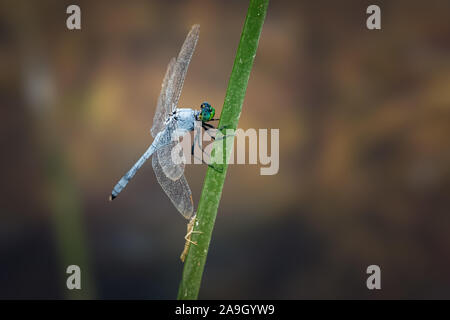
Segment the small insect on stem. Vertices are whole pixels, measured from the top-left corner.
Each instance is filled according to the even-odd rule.
[[[186,239],[185,245],[180,257],[181,261],[184,263],[186,257],[188,253],[190,246],[191,243],[195,245],[197,245],[197,242],[191,241],[191,237],[193,233],[201,234],[203,232],[199,231],[193,231],[194,225],[196,219],[196,215],[194,215],[191,219],[187,225],[187,232],[185,236],[185,241]]]

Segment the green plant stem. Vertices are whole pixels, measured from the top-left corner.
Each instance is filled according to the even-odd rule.
[[[208,168],[197,212],[197,220],[194,227],[194,231],[201,231],[201,234],[197,233],[192,234],[192,241],[196,241],[198,245],[191,245],[185,263],[177,299],[197,299],[199,291],[210,242],[227,170],[227,162],[220,166],[223,170],[217,171],[212,168]],[[236,129],[241,112],[249,78],[257,48],[268,5],[268,0],[251,0],[249,6],[228,86],[218,128]],[[229,159],[233,145],[234,138],[231,138],[231,147],[228,143],[223,154],[224,159]],[[221,141],[216,141],[215,144],[224,143],[228,138]]]

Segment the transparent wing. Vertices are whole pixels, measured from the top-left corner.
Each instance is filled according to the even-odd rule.
[[[162,167],[157,156],[152,156],[152,165],[157,179],[162,188],[168,196],[174,205],[177,209],[186,219],[190,219],[192,216],[194,211],[194,207],[191,190],[184,175],[181,175],[179,179],[174,181],[168,178],[164,172]]]
[[[171,111],[171,104],[168,98],[172,95],[173,89],[169,88],[173,85],[171,80],[173,76],[174,67],[176,62],[176,58],[172,58],[169,63],[166,72],[162,85],[160,94],[158,100],[156,110],[153,121],[153,125],[151,129],[151,133],[154,138],[164,127],[164,123],[168,116]]]
[[[174,68],[173,73],[172,85],[170,86],[171,92],[171,97],[169,100],[171,104],[171,111],[174,111],[176,109],[181,93],[184,81],[188,68],[190,62],[198,40],[200,27],[199,25],[193,25],[185,40],[177,58]]]
[[[165,175],[170,179],[174,181],[179,179],[183,175],[186,161],[181,144],[177,141],[172,141],[171,143],[161,148],[156,151],[156,156],[158,157],[159,163]]]
[[[186,161],[182,147],[177,137],[182,136],[184,131],[179,131],[177,121],[172,117],[169,122],[165,124],[165,126],[158,139],[158,146],[156,151],[154,157],[158,157],[159,162],[165,175],[172,180],[178,180],[184,172],[185,165]]]

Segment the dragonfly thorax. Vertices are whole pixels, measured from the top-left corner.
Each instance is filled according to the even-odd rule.
[[[194,130],[195,121],[197,120],[197,111],[192,109],[186,108],[177,108],[168,118],[166,121],[169,123],[173,121],[174,122],[176,123],[176,127],[181,130],[190,131]]]

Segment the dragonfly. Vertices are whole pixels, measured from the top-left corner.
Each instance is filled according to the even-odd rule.
[[[187,108],[178,108],[178,103],[187,71],[199,37],[200,25],[194,25],[188,34],[177,57],[170,59],[162,84],[153,121],[153,125],[150,131],[154,140],[145,152],[122,178],[115,185],[110,196],[111,201],[118,196],[147,160],[152,156],[152,166],[158,182],[177,210],[188,220],[188,232],[185,237],[186,244],[181,258],[183,262],[190,243],[194,243],[190,239],[195,218],[192,193],[184,174],[185,160],[182,156],[180,161],[175,161],[172,155],[175,148],[183,149],[179,146],[180,138],[189,132],[194,130],[196,122],[200,122],[203,129],[207,131],[216,128],[207,122],[220,120],[215,118],[215,109],[207,102],[203,102],[198,110]],[[194,145],[192,145],[192,154],[194,149]]]

